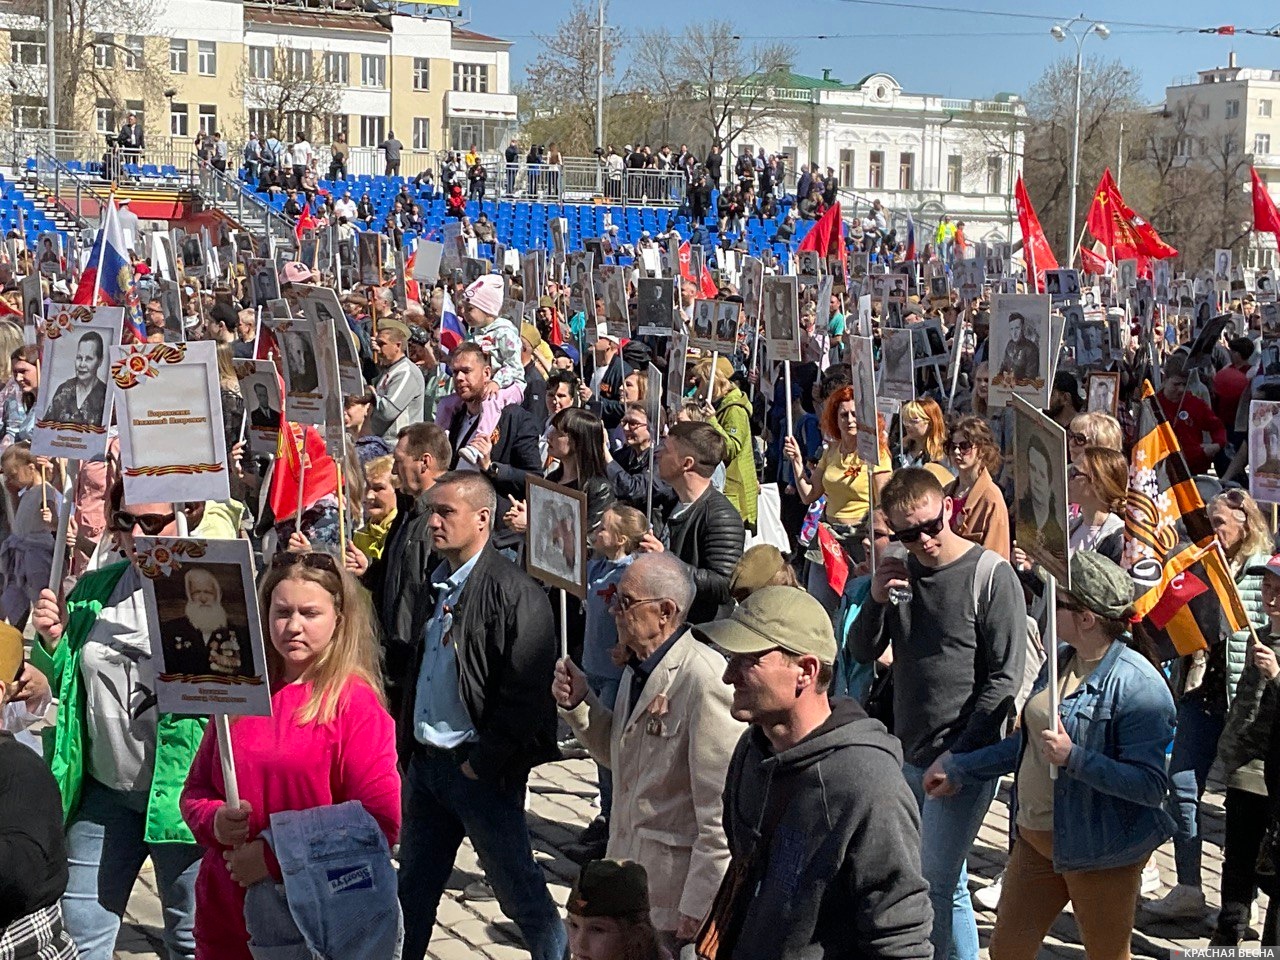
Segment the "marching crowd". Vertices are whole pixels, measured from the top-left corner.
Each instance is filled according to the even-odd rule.
[[[1215,945],[1241,942],[1259,888],[1274,894],[1280,763],[1273,753],[1280,633],[1280,562],[1264,512],[1245,490],[1249,400],[1269,398],[1258,376],[1257,304],[1236,302],[1237,336],[1198,353],[1168,337],[1154,367],[1137,330],[1124,329],[1112,364],[1121,376],[1116,414],[1085,410],[1082,374],[1063,354],[1045,411],[1068,435],[1070,585],[1049,605],[1041,569],[1017,543],[1030,518],[1013,502],[1011,410],[990,404],[989,303],[909,297],[900,314],[906,326],[937,316],[948,339],[960,338],[958,387],[922,369],[915,396],[891,419],[858,408],[842,337],[851,304],[836,289],[827,321],[801,317],[802,357],[786,375],[757,355],[742,291],[723,275],[716,296],[741,305],[739,349],[731,355],[672,354],[673,337],[622,336],[589,322],[556,279],[521,293],[531,317],[503,312],[515,276],[446,276],[398,310],[390,288],[353,288],[340,301],[361,356],[366,389],[344,397],[345,445],[328,451],[316,430],[281,421],[282,436],[312,451],[304,482],[238,442],[246,408],[233,360],[263,355],[252,292],[242,276],[188,287],[185,337],[216,341],[235,477],[231,503],[128,502],[114,455],[80,465],[66,503],[69,563],[61,590],[47,589],[66,465],[30,454],[40,368],[17,323],[0,319],[6,541],[27,555],[4,569],[0,759],[0,956],[108,959],[141,864],[154,864],[170,958],[425,957],[460,843],[471,840],[493,895],[538,960],[659,958],[978,957],[979,944],[966,860],[1003,776],[1013,776],[1008,867],[981,907],[997,909],[990,956],[1031,959],[1069,902],[1089,958],[1126,958],[1139,906],[1157,918],[1204,914],[1199,807],[1215,763],[1226,788],[1226,841]],[[249,537],[262,561],[259,596],[273,714],[230,723],[239,798],[230,797],[213,724],[158,711],[134,537],[177,535],[180,528],[199,538]],[[1207,651],[1169,658],[1134,618],[1135,583],[1123,565],[1129,453],[1139,438],[1135,409],[1145,377],[1159,380],[1159,401],[1194,472],[1215,473],[1208,511],[1250,628],[1211,635]],[[580,746],[599,766],[599,815],[566,851],[583,867],[566,904],[555,904],[533,851],[524,802],[530,770]],[[586,598],[565,603],[523,569],[533,531],[525,483],[532,476],[586,497]],[[736,161],[737,193],[748,206],[783,177],[780,158]],[[1153,902],[1152,852],[1173,839],[1177,885]],[[691,324],[698,280],[677,283],[676,327]],[[289,262],[281,284],[332,283],[326,273]],[[820,210],[835,182],[808,172],[806,200]],[[461,305],[462,342],[442,337],[449,304]],[[145,308],[148,339],[165,338],[162,310]],[[877,462],[858,455],[858,432],[876,433]],[[217,624],[191,614],[201,642],[212,643]],[[718,184],[724,170],[714,147],[702,168]],[[855,230],[883,233],[878,206]],[[43,723],[43,763],[25,729]],[[1274,905],[1260,935],[1278,945]]]

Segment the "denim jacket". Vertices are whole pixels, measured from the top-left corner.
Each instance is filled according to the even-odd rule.
[[[1173,699],[1165,681],[1155,668],[1121,639],[1112,644],[1100,663],[1060,705],[1059,714],[1073,747],[1054,784],[1053,858],[1055,872],[1105,869],[1139,862],[1173,834],[1173,821],[1163,807],[1168,788],[1164,753],[1173,735],[1176,713]],[[959,786],[1011,773],[1018,768],[1025,746],[1020,730],[997,744],[967,753],[950,756],[943,761],[949,780]],[[1074,653],[1069,647],[1059,646],[1059,671],[1065,667]],[[1033,695],[1046,687],[1048,679],[1047,663],[1034,684]],[[1016,819],[1016,794],[1011,819]]]

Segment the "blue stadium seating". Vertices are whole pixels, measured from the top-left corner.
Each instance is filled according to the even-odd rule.
[[[26,198],[16,186],[0,175],[0,227],[6,236],[21,220],[25,233],[25,240],[28,247],[34,250],[39,233],[53,231],[58,232],[56,222],[34,203]]]

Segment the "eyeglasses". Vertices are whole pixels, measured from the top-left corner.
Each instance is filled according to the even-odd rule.
[[[896,531],[890,537],[890,541],[905,543],[917,543],[922,537],[935,538],[940,534],[945,524],[945,506],[934,520]]]
[[[1087,445],[1089,442],[1089,437],[1084,434],[1072,431],[1068,431],[1068,440],[1073,445]]]
[[[722,650],[726,657],[729,669],[743,669],[757,666],[765,657],[774,652],[783,649],[779,647],[772,647],[766,650],[749,653],[731,653]]]
[[[971,452],[974,448],[975,444],[971,441],[965,440],[953,440],[948,442],[947,449],[955,451],[963,454]]]
[[[644,428],[648,426],[648,421],[641,419],[634,419],[629,418],[621,420],[621,425],[625,428]]]
[[[621,594],[615,593],[609,602],[609,606],[621,612],[627,612],[634,606],[662,601],[668,599],[663,597],[645,598],[633,598]]]
[[[146,536],[159,536],[167,526],[175,521],[176,517],[174,513],[160,514],[135,514],[125,511],[116,511],[112,523],[112,528],[118,532],[131,532],[138,527]]]
[[[271,565],[273,569],[284,569],[297,565],[338,575],[340,571],[334,558],[329,554],[322,552],[310,552],[296,553],[288,551],[280,551],[273,555]]]

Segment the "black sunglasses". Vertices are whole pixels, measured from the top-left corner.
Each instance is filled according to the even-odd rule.
[[[176,517],[174,513],[160,514],[135,514],[125,511],[117,511],[113,517],[112,529],[118,532],[130,532],[139,527],[145,536],[159,536],[167,526],[175,521]]]
[[[1069,430],[1068,435],[1068,439],[1070,443],[1077,445],[1086,445],[1089,443],[1089,439],[1087,435]]]
[[[945,506],[935,520],[923,523],[894,532],[890,537],[891,542],[916,543],[923,537],[936,538],[941,532],[945,524]]]
[[[952,440],[947,443],[947,449],[957,451],[961,453],[967,453],[973,450],[974,446],[974,442],[967,440]]]
[[[336,574],[340,573],[337,563],[330,554],[316,551],[297,553],[286,551],[274,553],[271,563],[272,569],[285,569],[299,564],[308,568]]]

